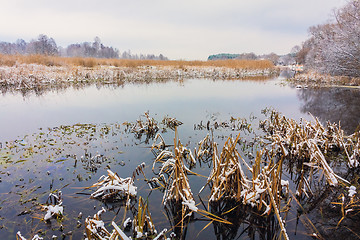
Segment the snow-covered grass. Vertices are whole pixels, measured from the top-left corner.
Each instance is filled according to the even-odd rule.
[[[16,61],[14,65],[4,64],[0,64],[0,87],[5,88],[10,88],[14,90],[26,90],[37,89],[52,86],[64,86],[85,83],[120,84],[131,83],[136,82],[141,83],[153,81],[179,80],[196,78],[239,79],[256,76],[269,76],[277,73],[277,70],[271,66],[264,67],[260,64],[256,68],[257,64],[244,64],[243,67],[236,65],[216,63],[191,64],[187,62],[174,64],[144,64],[140,63],[132,67],[126,64],[114,66],[106,64],[102,64],[91,67],[81,66],[70,64],[40,64],[35,61],[26,62]]]
[[[360,78],[341,76],[334,76],[323,74],[317,73],[319,72],[310,71],[308,72],[303,73],[299,74],[297,74],[292,78],[287,80],[295,86],[299,87],[308,86],[333,86],[331,85],[338,86],[360,86]]]

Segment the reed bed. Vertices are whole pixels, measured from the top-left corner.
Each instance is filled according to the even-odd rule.
[[[5,88],[11,88],[15,90],[27,90],[43,88],[49,85],[64,85],[71,84],[75,85],[83,83],[122,84],[135,82],[142,83],[147,83],[153,81],[160,81],[199,78],[228,79],[240,79],[255,76],[269,76],[277,73],[277,69],[269,62],[264,60],[240,60],[218,61],[167,61],[108,59],[76,58],[65,58],[39,55],[17,56],[0,55],[0,87]]]
[[[237,236],[240,225],[246,226],[242,234],[246,231],[251,239],[257,233],[265,238],[280,239],[288,239],[285,222],[291,202],[296,201],[300,207],[299,214],[304,216],[318,206],[319,202],[332,211],[339,211],[337,228],[349,218],[359,217],[360,209],[360,200],[358,192],[359,132],[346,136],[338,125],[328,123],[324,126],[315,118],[313,123],[303,120],[299,123],[283,116],[276,111],[266,110],[268,118],[260,122],[260,126],[266,135],[256,135],[252,143],[257,141],[262,149],[253,148],[254,156],[250,162],[242,157],[242,139],[239,132],[236,138],[228,137],[220,150],[214,140],[212,124],[210,133],[198,143],[194,151],[181,143],[177,129],[181,122],[172,117],[166,117],[159,123],[146,112],[136,123],[126,123],[129,132],[134,129],[145,134],[150,132],[154,141],[150,149],[155,156],[152,168],[155,177],[147,180],[144,162],[137,166],[130,177],[123,179],[113,172],[107,169],[107,176],[103,176],[92,187],[97,188],[90,196],[106,203],[127,200],[123,220],[131,209],[132,219],[123,221],[124,231],[129,231],[132,237],[127,237],[116,223],[112,222],[113,231],[108,231],[100,217],[104,210],[100,211],[92,217],[88,217],[85,222],[85,233],[88,239],[166,239],[167,229],[157,233],[149,209],[149,202],[141,196],[137,196],[137,189],[134,184],[136,177],[142,174],[151,191],[161,191],[163,195],[163,205],[172,228],[178,238],[185,237],[188,223],[199,220],[208,222],[203,229],[213,225],[215,234],[220,238],[231,238]],[[104,126],[99,129],[94,125],[78,125],[74,127],[64,126],[51,130],[58,138],[73,134],[82,137],[96,133],[102,136],[111,135],[113,128],[118,129],[120,124],[113,126]],[[210,172],[199,194],[200,203],[196,203],[197,199],[191,188],[191,180],[203,177],[193,171],[193,167],[202,162],[208,163]],[[158,131],[163,126],[174,130],[175,137],[171,145],[166,144],[164,138]],[[58,190],[49,196],[47,206],[62,206],[61,194]],[[232,118],[229,123],[238,122],[242,133],[248,134],[252,130],[250,122]],[[22,148],[28,144],[24,139],[6,143],[6,149],[17,151],[17,146]],[[289,197],[290,185],[284,178],[294,180],[297,196]],[[51,137],[42,143],[52,147],[60,143],[60,139]],[[310,231],[320,238],[322,234],[307,218],[306,224],[311,224]],[[340,162],[348,174],[340,174],[335,162],[329,160]],[[203,202],[200,195],[207,193],[206,199],[208,206]],[[86,152],[84,160],[93,159],[92,155]],[[50,218],[63,216],[50,213],[45,214]],[[283,174],[285,166],[291,166],[287,175]],[[100,166],[102,156],[96,153],[95,158],[99,158]],[[8,160],[8,153],[3,155],[4,161]],[[130,206],[130,198],[137,203]],[[126,225],[131,222],[131,227],[126,230]],[[342,159],[334,159],[335,155]],[[19,232],[18,239],[22,239]]]
[[[211,188],[211,192],[209,202],[214,205],[221,205],[221,202],[236,202],[255,209],[263,215],[268,215],[275,212],[281,228],[281,235],[286,239],[288,238],[279,213],[282,198],[288,195],[288,191],[283,191],[283,189],[288,189],[288,182],[281,179],[282,173],[282,160],[275,164],[271,161],[262,167],[262,157],[263,152],[258,152],[254,164],[251,169],[237,151],[236,146],[240,137],[240,133],[234,141],[230,136],[225,143],[221,153],[218,155],[216,146],[214,146],[213,164],[213,168],[209,176],[207,183]],[[241,164],[245,165],[248,171],[252,173],[252,177],[248,178],[242,168]]]
[[[78,66],[87,67],[104,66],[127,67],[156,66],[162,66],[183,67],[187,66],[204,67],[220,67],[235,68],[258,69],[273,68],[274,66],[272,62],[268,60],[226,60],[204,61],[194,61],[174,60],[168,61],[158,60],[143,60],[121,59],[110,59],[92,58],[70,57],[47,56],[43,55],[6,55],[0,54],[0,66],[13,66],[17,63],[34,64],[38,64],[48,66]]]
[[[294,119],[289,119],[275,111],[271,111],[268,118],[260,123],[260,127],[268,134],[267,139],[271,142],[273,147],[272,151],[281,154],[285,155],[288,159],[292,159],[303,162],[309,162],[310,159],[317,159],[322,158],[322,155],[334,152],[340,152],[345,155],[345,158],[349,167],[352,168],[359,166],[360,157],[359,150],[359,137],[360,133],[356,131],[353,135],[346,136],[340,126],[338,126],[334,123],[327,122],[325,127],[321,124],[317,118],[314,118],[314,124],[303,119],[299,125]]]

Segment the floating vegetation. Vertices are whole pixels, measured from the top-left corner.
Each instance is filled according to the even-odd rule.
[[[104,155],[97,153],[96,155],[92,156],[92,154],[86,152],[85,155],[80,157],[81,162],[83,163],[84,169],[88,170],[92,172],[96,172],[99,167],[101,166],[101,164],[108,160]]]
[[[208,120],[205,125],[202,120],[199,124],[194,124],[194,130],[201,130],[206,129],[208,130],[213,129],[217,130],[218,129],[229,129],[233,131],[241,131],[249,133],[253,132],[252,131],[252,127],[251,125],[246,118],[238,118],[230,117],[230,119],[228,120],[223,121],[219,120]]]
[[[112,201],[110,202],[116,201],[123,200],[130,197],[135,197],[137,194],[137,188],[134,184],[134,179],[130,177],[124,178],[120,178],[117,174],[112,172],[111,170],[107,170],[109,176],[101,176],[98,182],[92,185],[90,188],[97,187],[97,190],[91,194],[91,198],[97,198],[103,201]]]

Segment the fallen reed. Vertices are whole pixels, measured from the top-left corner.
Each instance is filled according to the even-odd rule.
[[[122,200],[126,199],[130,197],[135,197],[137,193],[137,187],[134,186],[134,179],[130,177],[126,178],[120,178],[117,174],[112,172],[111,170],[107,170],[109,176],[102,176],[97,183],[93,184],[90,188],[95,187],[98,189],[95,192],[91,194],[91,198],[95,198],[100,199],[103,201],[115,201]]]

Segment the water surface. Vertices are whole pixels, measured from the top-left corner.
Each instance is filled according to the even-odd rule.
[[[341,122],[341,127],[351,134],[358,126],[360,117],[359,105],[360,99],[359,90],[342,88],[298,89],[285,86],[279,78],[263,80],[224,80],[194,79],[161,83],[137,84],[128,84],[121,86],[101,86],[91,85],[78,88],[55,89],[39,93],[27,92],[7,92],[0,96],[0,141],[3,147],[8,142],[16,140],[15,144],[19,152],[10,163],[1,162],[0,169],[0,239],[15,239],[15,234],[19,229],[27,238],[38,232],[48,237],[53,234],[60,236],[71,231],[74,239],[80,239],[84,231],[83,225],[75,229],[78,213],[82,212],[84,217],[95,214],[104,204],[81,193],[83,188],[92,185],[109,168],[123,177],[130,176],[135,167],[144,161],[147,166],[145,172],[150,178],[152,174],[151,168],[154,157],[149,148],[153,141],[146,142],[145,137],[137,138],[121,124],[125,122],[134,122],[146,111],[159,122],[166,116],[174,117],[184,123],[178,128],[181,141],[193,150],[197,142],[209,133],[206,129],[194,131],[194,124],[218,121],[229,121],[230,117],[253,119],[253,128],[257,127],[257,118],[261,118],[261,109],[272,107],[290,118],[312,120],[309,112],[323,122],[330,121]],[[39,221],[45,213],[41,211],[39,204],[44,204],[50,191],[56,189],[62,189],[64,196],[65,219],[61,222],[51,221],[51,224]],[[165,212],[161,203],[162,193],[158,191],[150,191],[140,177],[136,182],[141,196],[149,199],[151,212],[157,229],[170,228]],[[208,222],[202,220],[189,223],[187,239],[191,239],[195,236],[199,239],[225,239],[224,230],[220,234],[216,224],[199,233]],[[238,226],[228,229],[232,237],[263,239],[258,231],[278,231],[266,229],[265,225],[251,230],[247,219]],[[296,221],[296,207],[290,214],[287,229],[291,239],[311,238],[305,225]],[[87,153],[95,154],[99,153],[107,158],[92,172],[79,158]],[[105,205],[108,211],[103,218],[108,222],[113,219],[120,223],[123,218],[124,210],[120,204]],[[22,139],[27,143],[42,144],[47,147],[30,156],[25,155],[26,146],[19,144]],[[224,141],[223,136],[236,136],[238,132],[227,129],[220,129],[213,132],[220,147]],[[197,193],[205,181],[190,175],[193,193]],[[171,144],[175,133],[168,128],[164,135],[165,140]],[[209,169],[206,164],[195,168],[197,172],[207,175]],[[72,127],[72,134],[64,134],[66,124]],[[77,123],[90,125],[72,126]],[[201,197],[206,198],[206,191]],[[59,230],[62,224],[64,231]]]

